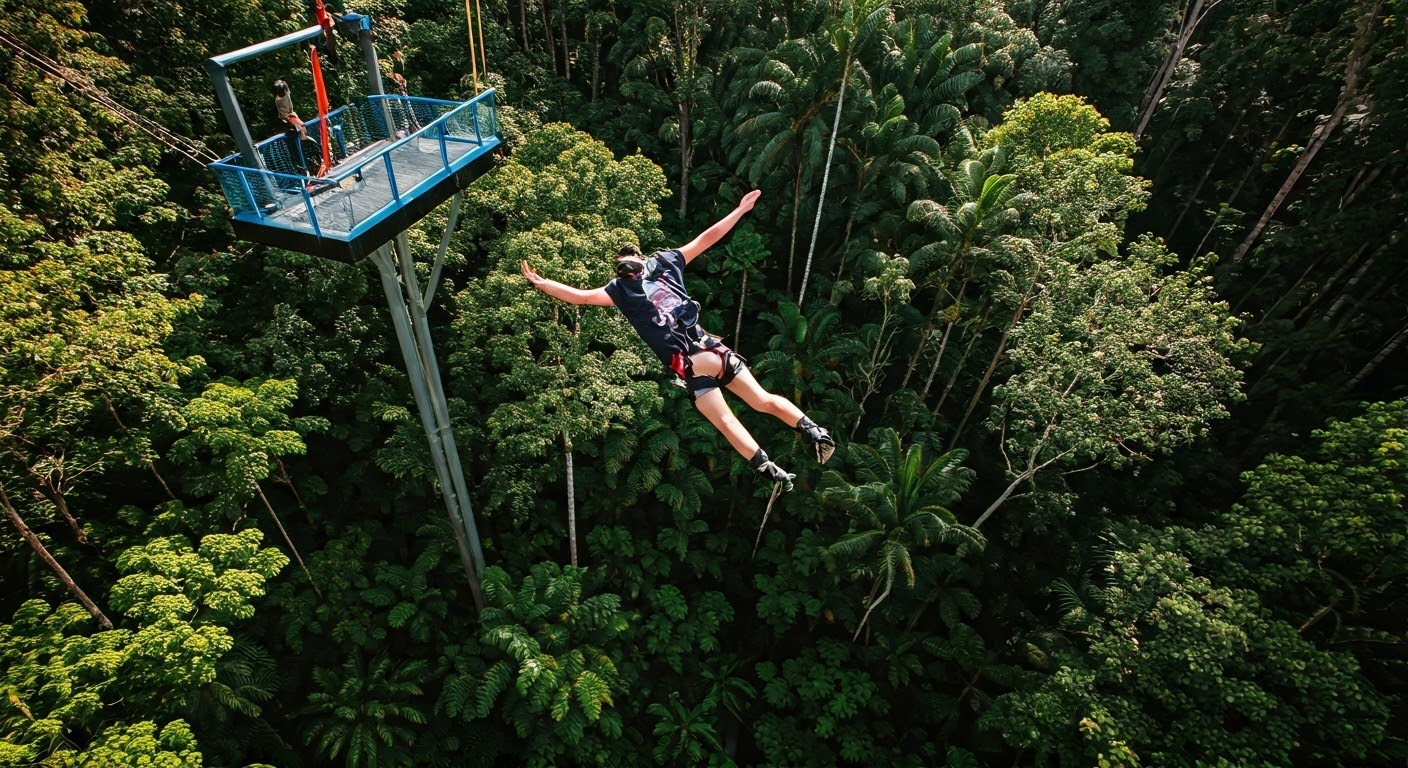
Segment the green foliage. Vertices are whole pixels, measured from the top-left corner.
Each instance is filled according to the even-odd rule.
[[[762,697],[771,709],[760,717],[755,727],[755,738],[770,763],[792,765],[837,765],[840,761],[859,762],[882,752],[887,737],[893,736],[886,727],[885,716],[890,713],[892,704],[881,692],[879,684],[866,669],[853,663],[851,645],[835,639],[821,639],[797,657],[780,663],[764,662],[757,665],[756,673],[762,684]]]
[[[621,737],[621,716],[609,709],[626,686],[615,663],[603,648],[629,626],[616,595],[604,593],[584,597],[583,579],[585,569],[540,562],[516,585],[504,570],[492,566],[482,575],[486,601],[480,636],[486,654],[481,672],[449,681],[438,705],[451,717],[498,720],[511,727],[523,744],[521,754],[528,765],[545,765],[564,756],[591,753],[589,727],[608,739]]]
[[[723,748],[716,731],[710,721],[710,716],[718,701],[707,696],[696,706],[688,708],[684,705],[678,692],[672,692],[666,705],[656,703],[649,706],[647,713],[659,720],[652,733],[660,739],[651,752],[658,765],[675,765],[690,766],[704,764],[708,755],[708,765],[717,765]]]
[[[1368,405],[1360,416],[1348,421],[1333,421],[1313,434],[1304,456],[1273,455],[1243,476],[1247,492],[1216,524],[1205,558],[1219,576],[1255,589],[1287,621],[1317,624],[1332,613],[1335,620],[1323,628],[1351,626],[1382,611],[1381,605],[1401,600],[1408,576],[1408,562],[1404,558],[1404,501],[1408,496],[1408,465],[1404,459],[1408,432],[1408,400]]]
[[[115,765],[148,766],[152,768],[200,768],[204,763],[194,735],[185,721],[179,719],[168,722],[159,728],[149,721],[106,728],[89,747],[81,751],[67,749],[56,751],[46,764],[66,768],[80,768],[84,766]]]
[[[202,692],[215,686],[221,660],[235,645],[229,626],[253,616],[252,602],[264,594],[265,584],[289,561],[276,550],[260,548],[261,533],[251,528],[236,534],[211,534],[195,549],[182,537],[159,538],[123,553],[117,565],[123,576],[112,587],[111,605],[128,619],[121,628],[91,635],[81,634],[89,618],[83,608],[69,602],[52,609],[39,599],[26,602],[8,624],[0,625],[1,686],[8,693],[9,703],[0,716],[6,740],[17,746],[16,759],[37,759],[49,755],[78,764],[104,764],[100,758],[66,752],[65,734],[87,734],[96,739],[90,748],[103,755],[146,754],[174,765],[200,765],[200,755],[185,724],[171,719],[183,715]],[[167,722],[156,736],[154,722]],[[126,720],[113,725],[113,712]]]
[[[411,749],[416,739],[414,726],[426,723],[425,708],[416,704],[429,677],[428,665],[422,660],[395,662],[383,654],[367,662],[357,653],[337,668],[320,667],[312,672],[316,690],[310,693],[304,713],[310,720],[304,731],[305,742],[314,747],[317,753],[329,760],[341,759],[348,768],[379,766],[412,766],[417,764]]]
[[[21,531],[0,544],[1,765],[857,765],[1401,765],[1403,695],[1403,404],[1360,405],[1401,396],[1403,174],[1405,62],[1403,3],[1203,3],[1204,18],[1136,143],[1125,133],[1182,6],[1161,1],[925,0],[890,3],[559,2],[486,5],[484,35],[509,150],[467,192],[429,321],[448,344],[449,409],[482,522],[492,608],[475,616],[435,499],[434,473],[370,268],[236,242],[212,177],[85,94],[90,86],[180,135],[232,148],[200,60],[307,26],[306,8],[65,1],[6,5],[0,107],[0,480]],[[754,559],[747,558],[763,503],[749,469],[661,374],[615,311],[555,304],[522,283],[520,260],[574,286],[600,286],[622,241],[654,248],[683,242],[750,185],[764,193],[753,215],[689,274],[708,329],[728,333],[766,387],[795,401],[842,442],[829,469],[810,464],[789,425],[741,412],[760,442],[798,477],[798,491],[779,499]],[[368,7],[382,58],[400,49],[415,95],[461,97],[470,91],[461,6],[374,0]],[[294,50],[242,63],[233,85],[258,134],[269,126],[268,80],[285,76],[307,98],[307,60]],[[249,530],[249,505],[292,503],[312,580],[276,577],[285,560]],[[590,571],[560,568],[566,458]],[[117,621],[101,633],[79,605],[54,603],[59,581],[49,556]],[[797,307],[783,291],[814,222],[816,291]],[[334,100],[355,95],[357,52],[343,44],[344,65],[328,69]],[[438,248],[444,205],[407,233],[419,256]],[[63,63],[63,74],[42,72],[12,41]],[[1250,242],[1248,225],[1275,198],[1265,228]],[[1003,526],[971,531],[1008,503]],[[1181,528],[1146,528],[1176,510]]]
[[[1090,247],[1114,255],[1121,243],[1125,221],[1130,214],[1142,210],[1148,195],[1148,182],[1131,174],[1136,146],[1130,134],[1109,132],[1107,119],[1078,97],[1038,94],[1013,106],[1002,122],[983,138],[987,146],[1008,146],[1011,164],[1022,190],[1033,193],[1034,208],[1028,213],[1029,225],[1044,242],[1078,247],[1061,253],[1068,260],[1094,257],[1092,253],[1080,249]]]
[[[1190,758],[1211,761],[1224,757],[1238,764],[1290,764],[1298,754],[1315,760],[1324,756],[1314,745],[1334,742],[1340,754],[1364,756],[1381,737],[1387,703],[1360,674],[1358,665],[1346,652],[1318,650],[1287,623],[1271,618],[1254,593],[1222,587],[1194,574],[1182,555],[1146,544],[1112,556],[1099,609],[1077,608],[1064,616],[1060,630],[1067,640],[1052,653],[1054,669],[1038,688],[1004,695],[983,718],[984,725],[999,730],[1010,743],[1062,762],[1095,762],[1134,750],[1141,765],[1184,765]],[[1180,714],[1170,719],[1170,706]]]
[[[1203,436],[1211,423],[1228,415],[1227,403],[1240,399],[1238,363],[1246,358],[1253,345],[1235,335],[1238,325],[1201,269],[1165,271],[1169,256],[1159,244],[1147,239],[1133,245],[1126,259],[1102,261],[1079,269],[1060,263],[1049,264],[1049,286],[1032,301],[1030,313],[1012,332],[1010,356],[1016,371],[996,392],[992,425],[1004,435],[1006,452],[1019,468],[1029,455],[1038,464],[1069,455],[1071,461],[1099,461],[1119,466]]]
[[[653,665],[662,665],[679,675],[698,664],[700,652],[710,657],[722,651],[720,636],[725,626],[734,620],[734,610],[723,593],[712,591],[691,595],[693,601],[672,584],[662,584],[648,594],[649,608],[639,629],[639,642]]]
[[[260,548],[263,534],[256,529],[246,529],[236,534],[213,534],[202,538],[198,549],[193,549],[185,539],[176,536],[154,539],[144,546],[130,549],[118,557],[117,568],[124,576],[112,586],[112,604],[118,610],[142,622],[154,622],[170,617],[186,617],[200,610],[203,622],[230,622],[250,618],[255,613],[250,601],[263,595],[265,583],[289,563],[288,558],[276,550]]]
[[[911,589],[916,584],[915,553],[938,544],[954,544],[959,558],[986,545],[982,535],[957,521],[949,507],[959,500],[971,481],[974,472],[962,466],[966,452],[950,452],[927,462],[921,444],[904,449],[898,434],[888,428],[871,433],[871,445],[853,444],[847,448],[847,461],[853,465],[858,483],[849,481],[836,470],[826,472],[821,499],[846,511],[852,519],[848,533],[825,548],[828,566],[872,581],[865,612],[854,632],[858,638],[873,610],[889,596],[897,580]]]
[[[211,508],[218,513],[230,517],[239,515],[245,503],[260,495],[259,483],[269,478],[276,466],[282,468],[281,458],[306,453],[303,437],[313,431],[328,428],[327,420],[320,417],[291,417],[285,412],[293,407],[297,394],[296,381],[272,379],[264,381],[254,380],[241,384],[231,381],[209,383],[201,396],[193,398],[182,410],[189,432],[173,443],[169,457],[176,463],[193,467],[185,476],[192,492],[202,497],[211,497]]]

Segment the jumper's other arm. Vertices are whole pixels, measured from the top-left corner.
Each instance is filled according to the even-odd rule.
[[[723,238],[754,205],[761,193],[760,190],[753,190],[743,197],[736,208],[726,216],[698,235],[694,240],[678,249],[683,255],[686,264]]]
[[[574,305],[613,306],[613,301],[603,288],[589,289],[583,289],[575,288],[541,276],[525,260],[521,262],[521,271],[525,278],[535,287],[552,297]]]

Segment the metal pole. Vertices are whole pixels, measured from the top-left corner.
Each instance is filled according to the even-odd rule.
[[[425,307],[420,301],[420,293],[407,235],[403,230],[395,240],[399,252],[403,281],[407,295],[417,347],[422,357],[426,381],[454,491],[460,501],[460,506],[477,572],[482,572],[485,565],[466,481],[464,477],[454,437],[445,396],[432,341]]]
[[[256,150],[255,145],[224,66],[213,59],[206,59],[206,67],[215,89],[217,97],[245,166],[263,170],[264,166]]]
[[[370,20],[364,18],[358,37],[358,43],[363,55],[366,72],[366,79],[369,97],[374,96],[385,96],[385,91],[374,41],[374,37],[370,27]],[[377,99],[381,109],[384,124],[387,128],[387,134],[386,139],[394,139],[396,131],[389,106],[384,99]]]
[[[390,309],[393,324],[412,386],[414,397],[428,441],[439,482],[461,558],[477,608],[483,610],[485,603],[480,578],[483,560],[476,534],[472,546],[465,531],[474,531],[472,518],[467,522],[462,514],[458,486],[450,472],[448,459],[453,456],[455,466],[458,471],[458,456],[447,455],[431,400],[424,361],[411,328],[408,295],[397,276],[397,269],[389,243],[378,248],[371,257],[378,267]],[[434,377],[438,383],[438,371]]]
[[[463,198],[463,190],[459,190],[454,193],[446,227],[439,247],[433,265],[421,302],[422,306],[428,306],[432,301],[442,270],[449,243],[457,223],[459,212]]]

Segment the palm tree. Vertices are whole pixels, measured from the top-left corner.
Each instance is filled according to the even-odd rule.
[[[973,43],[953,48],[951,33],[941,31],[946,25],[934,17],[926,14],[904,20],[896,24],[891,34],[896,46],[894,53],[886,59],[882,76],[895,85],[907,104],[914,105],[909,115],[920,127],[923,134],[937,138],[945,135],[957,125],[963,112],[968,111],[965,94],[988,79],[983,70],[983,49],[981,44]]]
[[[920,199],[945,199],[949,193],[941,174],[943,140],[961,152],[973,143],[960,122],[966,103],[965,94],[984,81],[981,45],[973,44],[952,48],[952,34],[939,32],[944,25],[928,15],[893,23],[885,30],[887,51],[883,57],[867,56],[866,60],[880,59],[872,77],[856,66],[851,89],[863,103],[864,120],[848,137],[833,132],[854,163],[853,187],[847,196],[850,202],[836,280],[843,280],[846,256],[890,242],[898,234],[907,202]],[[858,224],[872,241],[850,246],[852,229]]]
[[[818,153],[825,140],[826,124],[821,115],[822,108],[837,96],[831,85],[838,81],[836,53],[825,41],[810,37],[784,40],[772,51],[745,49],[733,53],[742,66],[731,102],[736,103],[738,113],[748,115],[734,128],[725,128],[725,140],[732,145],[729,161],[753,186],[762,186],[762,180],[773,175],[790,173],[792,190],[791,220],[789,240],[788,289],[790,293],[795,262],[798,219],[803,190],[815,166],[807,160]]]
[[[340,669],[317,668],[312,675],[319,690],[309,694],[305,712],[314,718],[305,732],[305,741],[330,762],[342,756],[347,768],[390,764],[407,764],[415,737],[415,726],[426,724],[425,715],[411,702],[423,694],[423,684],[430,676],[425,660],[394,662],[384,654],[368,664],[357,654],[345,662]]]
[[[869,78],[857,61],[857,53],[868,44],[881,22],[893,19],[887,0],[848,0],[844,3],[840,19],[826,32],[825,41],[843,61],[837,88],[837,102],[832,125],[815,218],[801,285],[797,300],[799,305],[804,305],[804,298],[820,226],[835,148],[837,143],[845,95],[852,82],[852,67],[862,70],[858,73],[860,82],[867,82]]]
[[[926,400],[964,301],[971,277],[977,270],[974,263],[987,256],[988,246],[1014,229],[1019,217],[1017,206],[1025,202],[1027,196],[1019,195],[1015,183],[1016,175],[999,173],[1005,162],[1005,152],[999,147],[985,151],[981,155],[960,160],[953,169],[944,172],[953,194],[947,205],[930,200],[916,200],[909,208],[908,217],[936,235],[937,239],[915,250],[912,257],[917,282],[931,282],[938,288],[924,329],[901,386],[906,386],[935,331],[940,311],[944,311],[946,323],[938,354],[929,373],[920,398]],[[958,279],[958,291],[953,291],[950,284]]]
[[[779,302],[777,313],[761,312],[758,317],[772,327],[767,351],[751,357],[755,374],[762,385],[771,391],[786,393],[793,402],[806,409],[816,400],[824,397],[841,383],[840,374],[835,370],[833,361],[862,352],[847,335],[835,332],[841,321],[840,311],[828,304],[815,307],[810,314],[804,314],[796,304],[785,299]]]
[[[858,576],[873,577],[865,612],[852,639],[857,639],[874,609],[890,595],[897,579],[902,578],[908,588],[915,585],[914,550],[940,543],[953,543],[959,557],[986,545],[981,533],[958,522],[948,506],[959,500],[976,473],[962,466],[967,452],[955,449],[926,462],[923,447],[914,443],[904,450],[898,433],[886,427],[872,433],[869,444],[852,444],[847,453],[848,461],[856,467],[857,484],[847,480],[835,470],[828,471],[823,481],[822,500],[848,509],[852,518],[851,531],[826,548],[826,558],[835,567],[845,567]]]

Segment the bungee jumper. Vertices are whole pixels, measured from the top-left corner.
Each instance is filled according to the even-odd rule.
[[[656,252],[646,259],[635,244],[622,245],[616,257],[616,278],[598,289],[579,289],[539,276],[525,259],[521,265],[522,274],[536,288],[553,297],[574,305],[616,306],[666,367],[682,380],[695,406],[761,476],[775,483],[775,490],[791,491],[795,476],[774,463],[735,416],[721,391],[727,388],[756,411],[773,415],[797,431],[814,450],[818,462],[825,464],[837,446],[827,430],[814,423],[790,400],[768,392],[754,379],[745,359],[698,326],[699,306],[684,290],[683,267],[725,236],[754,205],[761,192],[755,190],[745,195],[735,209],[684,246]]]

